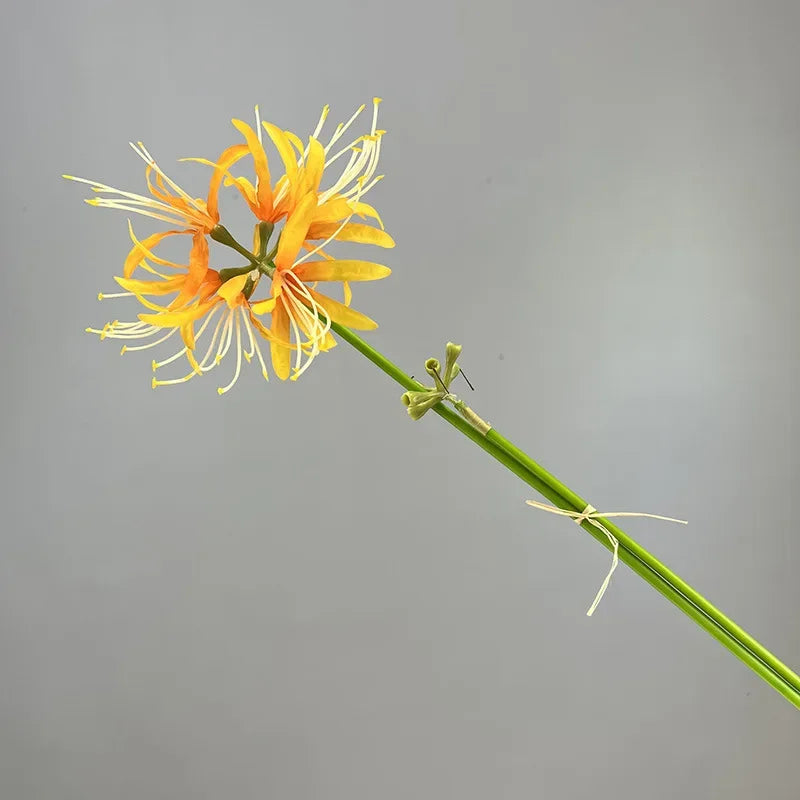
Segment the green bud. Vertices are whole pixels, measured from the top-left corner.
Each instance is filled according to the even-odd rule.
[[[459,374],[460,370],[456,362],[462,350],[462,346],[449,342],[446,344],[446,358],[445,367],[443,379],[448,390],[452,380]]]

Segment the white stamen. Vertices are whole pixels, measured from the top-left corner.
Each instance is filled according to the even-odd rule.
[[[232,380],[224,387],[218,388],[218,394],[221,395],[230,390],[236,383],[240,374],[242,358],[241,325],[240,316],[236,316],[235,322],[236,332],[236,339],[237,355],[235,371]]]
[[[266,381],[268,379],[268,374],[265,362],[256,337],[253,333],[247,310],[242,306],[242,316],[250,338],[251,343],[259,360],[262,370],[262,374]]]
[[[173,328],[164,336],[148,344],[131,347],[124,345],[121,352],[123,354],[127,352],[132,352],[145,350],[156,346],[167,340],[179,330],[178,328]]]

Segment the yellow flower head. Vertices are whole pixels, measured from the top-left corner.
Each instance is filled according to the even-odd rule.
[[[318,226],[309,238],[326,238],[326,228],[355,213],[362,217],[373,217],[381,226],[381,231],[369,228],[372,243],[391,247],[391,238],[385,233],[377,210],[360,199],[384,176],[376,174],[384,131],[376,128],[380,98],[374,98],[370,130],[341,147],[342,139],[366,107],[362,105],[347,122],[338,125],[326,144],[319,141],[330,107],[325,106],[316,127],[305,145],[297,135],[268,122],[260,123],[258,107],[256,107],[256,130],[241,120],[233,119],[233,124],[245,139],[245,144],[229,148],[227,163],[193,159],[227,171],[237,161],[248,154],[254,159],[255,183],[243,177],[235,178],[227,172],[226,183],[235,185],[257,217],[263,221],[275,223],[291,214],[306,194],[313,192],[317,197],[317,207],[312,222]],[[273,186],[266,152],[264,148],[262,129],[266,131],[282,162],[284,172]],[[324,189],[323,182],[333,172],[335,176]],[[347,238],[348,231],[342,231],[339,239]]]
[[[158,165],[143,144],[131,144],[132,149],[146,162],[145,177],[150,197],[117,189],[95,181],[68,175],[63,178],[89,185],[98,196],[85,200],[90,205],[126,211],[161,221],[179,228],[160,232],[149,237],[142,243],[146,249],[155,247],[164,238],[178,234],[208,234],[219,221],[218,200],[219,190],[228,167],[238,155],[238,148],[228,148],[215,163],[215,169],[210,182],[207,200],[192,197],[170,178]],[[125,261],[125,274],[130,275],[145,252],[135,245]]]
[[[166,380],[152,379],[153,387],[183,383],[195,376],[211,372],[234,347],[236,354],[236,363],[233,379],[218,391],[222,394],[232,388],[240,374],[242,357],[249,362],[255,354],[261,366],[263,378],[268,379],[267,369],[254,328],[263,336],[265,332],[259,320],[253,318],[248,298],[259,277],[258,273],[248,272],[223,281],[219,272],[208,267],[209,249],[205,237],[195,235],[189,265],[180,265],[158,257],[137,241],[131,232],[132,239],[145,255],[139,266],[153,276],[145,279],[116,278],[124,292],[100,295],[100,299],[120,297],[136,297],[151,313],[140,313],[136,322],[111,321],[101,329],[87,328],[88,332],[98,334],[101,339],[111,338],[127,342],[146,339],[146,343],[133,346],[123,345],[122,353],[148,350],[164,342],[180,331],[183,346],[170,357],[152,363],[153,372],[185,357],[191,369],[185,376]],[[176,293],[175,298],[166,305],[158,305],[148,298]],[[175,274],[165,274],[155,269],[147,259],[159,265],[171,268]],[[196,355],[199,347],[203,355]]]
[[[318,207],[318,195],[312,192],[303,197],[288,219],[280,237],[274,261],[270,298],[253,305],[254,314],[271,313],[271,354],[274,373],[283,380],[289,376],[294,351],[294,371],[291,377],[295,379],[304,372],[319,352],[329,349],[335,343],[330,333],[331,321],[356,329],[371,330],[378,326],[373,320],[349,307],[349,282],[381,279],[391,274],[389,268],[372,262],[356,260],[335,260],[323,253],[321,249],[349,224],[349,217],[339,224],[339,230],[333,230],[327,240],[300,258],[299,253],[310,237],[309,232]],[[318,281],[344,283],[345,304],[315,291],[309,282],[315,287]],[[322,260],[308,260],[318,254],[325,256]]]
[[[360,199],[382,176],[374,176],[383,132],[376,129],[378,102],[376,98],[370,132],[333,155],[327,155],[364,108],[337,129],[325,147],[317,140],[327,114],[327,106],[305,149],[295,135],[267,123],[263,124],[283,160],[286,172],[272,187],[261,136],[244,123],[234,122],[247,141],[227,148],[216,162],[193,158],[214,167],[206,201],[193,198],[168,178],[141,144],[133,148],[146,162],[146,179],[151,198],[133,194],[80,178],[69,178],[89,184],[101,197],[88,200],[89,204],[131,211],[178,227],[138,240],[128,222],[132,246],[117,282],[124,291],[99,297],[135,297],[145,309],[134,322],[109,321],[102,329],[86,329],[100,336],[124,341],[123,353],[150,349],[180,333],[183,347],[169,357],[152,363],[154,372],[185,357],[190,372],[172,379],[153,378],[153,387],[182,383],[213,370],[230,351],[237,355],[232,379],[217,391],[225,394],[239,379],[242,361],[257,356],[265,380],[268,374],[259,341],[269,342],[273,369],[279,379],[298,378],[318,354],[334,346],[331,323],[364,330],[376,328],[375,321],[350,308],[350,282],[380,279],[391,273],[387,267],[373,262],[335,259],[323,249],[335,241],[363,242],[391,248],[395,243],[384,230],[378,213]],[[259,220],[252,252],[238,244],[219,222],[218,194],[224,178],[236,185]],[[163,238],[177,234],[191,234],[193,243],[187,265],[159,257],[152,251]],[[244,267],[210,269],[208,236],[236,250],[250,261]],[[229,168],[247,154],[254,156],[255,182],[230,176]],[[325,169],[350,151],[349,163],[327,189],[320,189]],[[344,302],[339,302],[315,290],[318,282],[341,282]],[[376,218],[381,228],[351,221],[354,215]],[[276,245],[267,253],[269,236],[282,221]],[[269,285],[268,296],[258,299],[258,288]],[[170,296],[170,300],[161,306],[152,299]],[[268,325],[261,319],[271,314]]]

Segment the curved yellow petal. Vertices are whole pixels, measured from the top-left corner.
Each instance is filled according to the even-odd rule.
[[[169,236],[189,233],[189,231],[179,230],[169,230],[153,234],[142,241],[138,240],[134,234],[132,226],[129,221],[129,235],[134,245],[125,260],[123,267],[123,276],[128,279],[133,273],[138,265],[146,258],[166,266],[179,267],[184,266],[155,256],[152,252],[152,248]]]
[[[319,304],[323,311],[328,317],[332,321],[357,330],[372,330],[378,327],[377,323],[365,315],[307,287],[308,291],[315,301]]]
[[[234,277],[228,280],[218,288],[216,294],[227,302],[229,308],[233,308],[239,304],[242,292],[249,277],[248,272]]]
[[[273,199],[271,185],[271,180],[266,153],[255,131],[245,122],[234,119],[233,124],[245,138],[249,149],[253,157],[255,173],[258,179],[258,188],[256,194],[257,202],[261,211],[264,216],[271,214],[273,207]]]
[[[251,303],[250,308],[253,313],[259,315],[270,313],[274,310],[277,301],[275,297],[271,297],[269,298]]]
[[[277,126],[271,123],[264,121],[262,124],[273,142],[283,162],[286,175],[292,185],[296,183],[298,169],[297,162],[292,146],[285,132]]]
[[[115,281],[126,291],[131,292],[136,295],[164,295],[180,290],[185,282],[185,275],[180,275],[165,280],[155,281],[150,281],[130,279],[119,277],[115,277]]]
[[[208,195],[206,204],[208,213],[214,220],[219,221],[218,198],[219,190],[223,180],[231,166],[247,154],[249,148],[245,145],[238,144],[230,147],[224,150],[215,164],[215,168],[210,181]]]
[[[324,146],[316,139],[310,136],[309,143],[309,150],[304,167],[304,178],[302,192],[317,192],[322,178],[325,160],[325,155]]]
[[[290,325],[289,317],[283,301],[276,305],[272,314],[271,333],[273,337],[270,341],[270,346],[272,365],[277,377],[282,380],[286,380],[289,376],[291,368]]]
[[[284,133],[287,138],[297,151],[297,157],[301,158],[305,148],[302,141],[299,136],[288,130],[285,130]]]
[[[201,317],[215,304],[213,303],[206,303],[202,304],[196,304],[179,311],[170,311],[153,314],[139,314],[138,317],[141,321],[151,324],[157,327],[180,327]]]
[[[304,262],[292,268],[292,272],[304,281],[365,281],[381,279],[388,276],[392,271],[384,265],[366,261],[354,260],[327,260],[323,261]]]
[[[374,207],[366,203],[359,201],[351,201],[350,203],[354,212],[363,218],[370,217],[376,219],[382,230],[386,229],[380,216]]]
[[[180,329],[181,336],[185,345],[189,351],[193,350],[195,346],[195,341],[193,321],[192,319],[181,326],[181,331]]]
[[[354,203],[339,196],[330,199],[318,206],[313,217],[313,224],[335,222],[339,223],[354,213]]]
[[[295,209],[288,218],[281,235],[276,256],[273,263],[280,269],[287,269],[292,266],[306,238],[309,227],[317,202],[317,197],[315,193],[309,193],[300,201]]]
[[[365,224],[357,223],[346,223],[338,233],[337,231],[340,226],[335,223],[313,223],[308,230],[306,238],[314,240],[333,238],[338,241],[350,241],[360,243],[373,244],[387,249],[395,246],[394,240],[384,231]]]

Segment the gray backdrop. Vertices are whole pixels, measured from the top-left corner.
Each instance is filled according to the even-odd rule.
[[[395,274],[386,282],[356,287],[355,305],[382,323],[368,339],[413,373],[449,339],[461,342],[476,408],[599,508],[642,510],[686,517],[689,528],[633,520],[627,529],[791,665],[800,665],[797,568],[800,554],[793,503],[798,477],[800,175],[797,2],[462,2],[432,0],[281,4],[251,0],[106,2],[30,0],[6,8],[0,53],[4,125],[2,247],[4,273],[0,594],[0,796],[6,800],[141,798],[619,798],[797,798],[800,788],[797,711],[624,567],[592,620],[583,614],[608,566],[608,553],[568,522],[524,506],[531,491],[433,416],[412,424],[398,401],[400,390],[346,344],[317,362],[299,383],[263,383],[251,368],[229,396],[217,397],[218,375],[152,392],[148,354],[118,356],[118,343],[93,340],[82,329],[131,312],[125,301],[96,302],[129,249],[124,214],[85,207],[83,188],[59,179],[67,171],[140,191],[144,170],[126,142],[141,138],[181,182],[201,194],[207,172],[174,162],[182,155],[214,156],[237,138],[230,117],[250,118],[256,101],[267,119],[304,133],[328,101],[337,120],[380,93],[386,179],[372,196],[399,246],[385,255]],[[225,191],[226,220],[246,238],[243,204]]]

